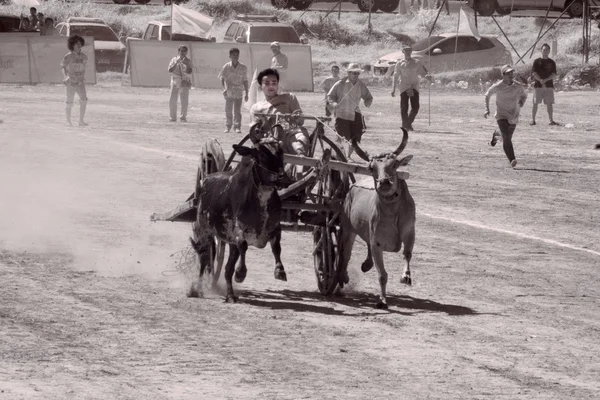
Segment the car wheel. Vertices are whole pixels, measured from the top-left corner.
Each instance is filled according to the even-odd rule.
[[[136,3],[142,5],[148,4],[151,0],[135,0]]]
[[[312,2],[310,1],[312,0],[297,0],[293,3],[293,7],[298,10],[304,10],[308,9]]]
[[[576,18],[581,17],[583,14],[583,4],[582,0],[574,0],[569,3],[570,5],[569,10],[568,8],[568,13],[571,17]]]
[[[116,4],[122,5],[127,4],[131,1],[129,0],[114,0],[112,1]]]
[[[273,7],[280,9],[287,9],[291,7],[291,0],[271,0],[271,5],[272,3]]]
[[[482,16],[492,16],[497,7],[497,1],[495,0],[478,0],[477,8],[477,12]]]
[[[376,5],[375,0],[358,0],[357,5],[360,11],[363,12],[369,12],[370,9],[371,11],[372,12],[376,12],[378,8],[377,7],[377,3]]]
[[[391,13],[397,9],[399,5],[400,0],[380,0],[375,2],[378,9],[382,11],[387,13]]]

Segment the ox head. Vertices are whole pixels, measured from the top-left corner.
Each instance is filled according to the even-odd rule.
[[[254,147],[248,147],[240,145],[233,145],[234,150],[243,157],[248,157],[252,166],[258,185],[269,186],[277,186],[285,175],[283,157],[283,151],[278,141],[272,138],[266,138],[255,142]]]
[[[357,155],[369,163],[369,168],[371,171],[377,193],[383,196],[390,196],[397,192],[399,179],[396,171],[398,167],[408,164],[413,157],[411,154],[401,159],[399,156],[406,146],[408,139],[408,134],[406,129],[402,128],[403,134],[403,138],[401,143],[396,150],[390,153],[384,153],[374,156],[370,156],[355,143],[353,146]]]

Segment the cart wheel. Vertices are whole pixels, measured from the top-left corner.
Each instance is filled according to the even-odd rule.
[[[342,174],[337,171],[330,170],[316,183],[314,192],[314,203],[324,205],[329,211],[324,212],[324,223],[315,227],[313,232],[314,246],[314,265],[317,282],[320,293],[327,296],[333,293],[339,281],[341,254],[341,241],[342,231],[340,215],[341,208],[349,187],[348,174]],[[332,151],[338,160],[345,161],[344,153],[324,135],[316,135],[316,139],[320,142],[316,149],[318,154],[320,146],[321,151]]]
[[[194,195],[194,203],[198,205],[203,180],[210,174],[224,170],[225,164],[225,158],[222,148],[218,142],[214,139],[210,139],[205,142],[202,148],[197,170],[196,185]],[[215,238],[215,245],[210,250],[215,254],[209,254],[209,259],[204,262],[210,262],[210,266],[206,268],[203,275],[203,282],[212,282],[212,286],[216,285],[219,278],[223,262],[225,250],[225,243]],[[212,280],[204,279],[212,276]],[[215,269],[215,258],[217,263]]]

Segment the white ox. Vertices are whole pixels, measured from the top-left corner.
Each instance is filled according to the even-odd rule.
[[[405,263],[401,282],[411,286],[410,264],[415,238],[415,204],[405,181],[399,177],[396,170],[399,166],[406,165],[412,158],[412,154],[401,159],[399,155],[406,146],[408,139],[408,132],[403,128],[403,140],[395,151],[371,157],[356,145],[355,150],[359,156],[369,162],[369,168],[372,172],[374,189],[363,186],[359,182],[351,187],[345,199],[342,217],[342,255],[340,275],[341,284],[348,283],[347,269],[356,235],[360,236],[367,244],[368,254],[361,268],[365,273],[375,265],[379,274],[381,293],[376,308],[387,309],[386,288],[388,277],[383,261],[383,252],[399,252],[404,244],[403,252]]]

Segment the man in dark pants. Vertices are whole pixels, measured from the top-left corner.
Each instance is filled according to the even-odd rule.
[[[515,130],[521,108],[525,103],[527,96],[523,86],[514,82],[514,70],[511,65],[506,65],[501,68],[502,80],[496,83],[489,88],[485,95],[486,111],[483,116],[486,118],[490,115],[489,106],[490,97],[495,94],[496,96],[496,112],[495,116],[500,132],[502,138],[504,151],[510,163],[511,167],[516,167],[517,163],[512,143],[512,137]],[[499,136],[497,131],[494,131],[490,145],[495,146]]]
[[[423,76],[431,82],[433,78],[428,73],[427,69],[417,60],[411,57],[412,49],[409,45],[403,48],[405,59],[397,62],[395,66],[392,91],[390,96],[395,97],[396,86],[400,86],[402,127],[410,131],[414,130],[412,124],[419,110],[419,84],[420,80],[419,76]],[[409,99],[411,108],[410,115],[408,111]]]
[[[542,57],[536,59],[533,64],[532,70],[532,74],[535,80],[534,87],[534,92],[532,112],[532,121],[529,125],[536,125],[536,117],[538,106],[543,101],[546,105],[549,118],[549,125],[555,126],[559,124],[553,120],[554,89],[553,80],[557,75],[556,63],[549,57],[550,46],[546,43],[541,46]]]

